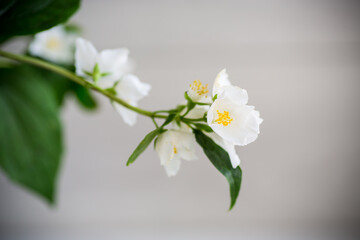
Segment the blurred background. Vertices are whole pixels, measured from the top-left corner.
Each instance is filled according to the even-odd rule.
[[[136,127],[128,127],[103,96],[96,95],[101,105],[95,113],[84,110],[72,99],[68,99],[63,110],[64,129],[66,149],[59,182],[58,200],[55,207],[49,207],[40,199],[9,182],[4,175],[0,173],[0,239],[58,240],[63,239],[282,239],[359,239],[360,223],[360,126],[359,92],[360,88],[360,2],[356,1],[283,0],[259,1],[146,1],[84,0],[80,11],[70,20],[84,27],[85,38],[91,40],[98,49],[128,47],[137,67],[135,72],[141,80],[152,85],[151,95],[139,103],[141,107],[151,110],[171,108],[183,100],[183,93],[194,79],[211,84],[220,69],[226,68],[233,83],[248,90],[249,104],[256,106],[264,120],[258,140],[252,144],[237,149],[244,175],[241,192],[234,210],[228,212],[229,196],[227,183],[198,148],[199,160],[194,162],[184,162],[178,175],[172,178],[167,177],[155,152],[150,148],[130,167],[125,166],[128,157],[144,135],[153,129],[152,121],[140,115]]]

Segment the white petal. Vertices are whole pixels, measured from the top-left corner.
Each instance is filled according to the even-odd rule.
[[[115,80],[108,78],[100,78],[96,83],[97,86],[103,89],[112,88],[113,88],[116,82]]]
[[[159,156],[161,165],[165,165],[166,162],[171,160],[173,158],[174,152],[174,146],[172,142],[171,133],[168,131],[166,131],[166,132],[160,135],[157,140],[156,144],[155,149]]]
[[[110,49],[101,51],[101,52],[97,57],[97,62],[99,66],[101,73],[108,73],[109,75],[102,77],[101,80],[112,79],[113,81],[117,81],[124,73],[127,67],[126,65],[127,65],[129,50],[124,48],[119,48],[121,49]]]
[[[190,132],[176,131],[172,131],[173,133],[175,145],[177,148],[177,153],[181,159],[187,160],[189,161],[198,159],[197,158],[195,148],[196,142],[194,134]]]
[[[188,89],[187,93],[190,99],[195,102],[209,103],[212,101],[211,97],[208,96],[208,89],[207,84],[205,85],[202,84],[200,80],[195,80],[190,86],[189,91]]]
[[[211,128],[219,135],[227,141],[229,141],[236,145],[244,146],[254,141],[259,133],[259,127],[261,120],[257,111],[255,111],[253,106],[244,105],[233,102],[226,98],[224,99],[218,99],[213,103],[208,112],[207,117],[208,123]],[[229,116],[233,120],[226,126],[225,126],[216,122],[216,119],[218,119],[218,112],[223,113],[225,111],[229,112]]]
[[[194,148],[195,144],[195,138],[193,133],[186,132],[175,130],[169,130],[159,136],[155,147],[160,159],[161,165],[163,165],[165,169],[168,176],[174,176],[178,171],[180,167],[180,163],[181,159],[188,160],[193,160],[197,159]]]
[[[221,147],[227,152],[228,152],[231,163],[233,168],[235,168],[240,165],[240,159],[237,154],[236,152],[235,145],[230,142],[225,140],[215,133],[206,133],[215,143]]]
[[[195,108],[194,108],[186,115],[186,119],[187,118],[195,119],[204,117],[205,113],[208,111],[209,107],[210,106],[202,105],[196,105]],[[183,113],[185,113],[186,109],[184,109]]]
[[[175,176],[179,170],[180,168],[180,157],[176,154],[175,154],[174,135],[174,131],[170,130],[169,130],[159,136],[156,145],[155,149],[157,152],[159,156],[161,165],[165,167],[164,168],[168,177]]]
[[[240,165],[240,159],[237,154],[235,149],[235,145],[228,143],[227,143],[224,149],[228,152],[233,169],[234,168],[235,168]]]
[[[88,72],[92,73],[94,67],[96,63],[97,51],[91,42],[81,38],[77,38],[76,43],[75,59],[76,73],[77,75],[89,78],[88,77],[85,73],[85,71]]]
[[[163,165],[167,175],[169,177],[175,176],[178,172],[180,168],[181,163],[180,158],[175,156],[172,160],[168,161]]]
[[[248,101],[248,94],[246,90],[236,86],[224,86],[222,89],[222,93],[217,97],[220,98],[228,98],[237,103],[241,104],[246,105]]]
[[[212,93],[214,97],[216,94],[220,95],[222,91],[222,88],[226,86],[230,86],[231,84],[231,83],[228,78],[228,73],[227,75],[226,69],[223,69],[223,70],[219,72],[215,80],[213,87],[213,91]]]
[[[118,103],[114,102],[112,103],[116,111],[120,114],[124,121],[124,122],[130,126],[131,126],[135,125],[137,117],[137,113],[124,107]],[[132,101],[131,105],[135,106],[137,105],[133,102]]]
[[[31,55],[40,57],[53,62],[63,64],[71,64],[73,61],[73,54],[74,40],[73,35],[68,33],[64,30],[63,26],[60,25],[39,33],[34,36],[34,40],[30,43],[29,47],[29,51]]]
[[[126,74],[118,83],[115,88],[116,91],[118,96],[126,101],[134,101],[136,102],[143,98],[143,97],[148,95],[149,91],[151,90],[151,86],[149,84],[141,82],[137,76],[130,74]]]

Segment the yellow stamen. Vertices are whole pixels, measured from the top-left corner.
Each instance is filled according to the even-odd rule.
[[[203,86],[200,80],[194,80],[194,81],[190,86],[190,88],[194,91],[199,95],[204,95],[208,93],[209,92],[207,88],[208,86],[208,84],[204,85]]]
[[[178,154],[176,153],[178,152],[176,146],[173,147],[174,154]]]
[[[58,39],[54,38],[50,38],[47,42],[46,46],[48,47],[46,48],[53,49],[57,49],[60,45],[60,41],[59,43]]]
[[[224,111],[224,113],[222,113],[217,110],[218,118],[218,119],[214,121],[218,123],[218,124],[222,124],[223,126],[227,126],[234,120],[229,116],[229,112],[228,111]]]

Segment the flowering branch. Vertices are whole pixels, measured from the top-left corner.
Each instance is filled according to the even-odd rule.
[[[142,115],[147,116],[153,118],[167,118],[167,115],[156,114],[159,112],[166,112],[164,111],[157,111],[151,112],[131,105],[126,102],[122,99],[117,97],[111,92],[101,88],[91,82],[87,81],[83,78],[76,75],[70,71],[66,69],[61,67],[39,59],[31,57],[7,52],[0,50],[0,56],[17,61],[33,65],[54,72],[63,76],[81,85],[92,89],[100,93],[110,99],[120,104],[125,107]]]
[[[136,113],[149,117],[155,125],[155,129],[146,135],[133,152],[129,158],[126,165],[132,164],[153,141],[155,149],[159,156],[161,164],[169,177],[176,175],[180,168],[181,160],[193,160],[197,159],[195,148],[197,142],[214,166],[225,176],[230,186],[230,210],[234,205],[239,194],[242,178],[242,171],[240,167],[240,159],[235,150],[235,146],[244,146],[256,140],[262,120],[253,106],[247,105],[248,99],[247,91],[231,84],[225,69],[218,74],[213,85],[212,94],[209,95],[208,84],[203,85],[200,80],[195,80],[184,94],[186,103],[169,110],[148,111],[137,107],[137,102],[147,95],[151,89],[150,85],[141,81],[134,75],[129,73],[128,57],[129,51],[124,48],[102,50],[98,52],[91,42],[81,38],[71,40],[61,27],[56,27],[48,31],[38,34],[30,45],[29,50],[30,56],[20,55],[7,52],[0,50],[0,56],[13,60],[45,69],[60,75],[82,86],[98,92],[108,98],[127,124],[133,126],[136,121]],[[36,56],[57,63],[64,62],[74,55],[71,46],[75,46],[75,73],[55,64],[41,60],[31,56]],[[156,119],[164,119],[162,124],[157,124]]]
[[[88,108],[93,108],[96,104],[87,90],[92,89],[108,98],[116,111],[120,114],[126,124],[133,126],[136,122],[137,114],[150,117],[156,128],[148,133],[135,149],[125,165],[131,165],[153,141],[161,163],[168,177],[177,175],[183,160],[189,161],[197,159],[195,147],[197,143],[213,165],[228,181],[230,188],[230,210],[234,206],[240,190],[242,179],[242,171],[240,167],[240,159],[236,152],[235,146],[244,146],[256,140],[260,130],[261,119],[258,111],[248,104],[247,91],[231,84],[225,69],[217,75],[210,94],[207,84],[203,85],[200,80],[195,80],[185,92],[184,96],[186,103],[169,110],[148,111],[137,107],[138,102],[150,93],[151,85],[142,81],[132,73],[131,63],[128,58],[129,50],[125,48],[109,49],[98,51],[90,41],[81,38],[77,26],[60,25],[74,13],[80,4],[80,0],[52,0],[50,4],[39,8],[37,1],[28,1],[25,7],[21,0],[0,6],[1,17],[0,26],[0,43],[15,36],[24,35],[31,35],[32,40],[27,49],[30,56],[14,54],[0,50],[1,57],[38,67],[49,71],[34,70],[21,64],[12,66],[0,65],[0,112],[1,116],[0,127],[0,167],[11,180],[25,186],[46,199],[50,203],[54,202],[56,183],[63,149],[59,108],[67,92],[74,93],[82,104]],[[156,123],[157,118],[164,121],[160,124]],[[72,71],[66,70],[68,66]]]

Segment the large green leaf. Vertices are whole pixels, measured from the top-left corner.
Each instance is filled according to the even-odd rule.
[[[86,88],[70,80],[65,77],[53,72],[43,69],[35,67],[31,67],[41,75],[43,79],[45,79],[48,84],[50,84],[55,95],[58,104],[60,107],[63,103],[65,96],[69,93],[73,93],[76,97],[81,105],[85,108],[91,110],[96,108],[97,104],[93,96],[90,91]],[[74,71],[73,67],[67,67],[68,70]]]
[[[80,0],[6,0],[0,4],[0,42],[1,42],[13,36],[34,34],[41,31],[48,29],[63,22],[67,21],[69,17],[73,15],[79,7],[80,3]]]
[[[62,143],[61,128],[58,113],[58,107],[50,85],[30,68],[25,66],[19,66],[14,68],[4,69],[0,69],[0,166],[6,175],[13,181],[20,184],[37,193],[51,203],[54,203],[54,197],[56,181],[62,152]]]
[[[231,201],[229,210],[231,210],[235,204],[240,190],[242,178],[242,170],[238,167],[234,169],[231,164],[229,156],[227,152],[219,146],[210,138],[200,131],[198,130],[194,130],[196,140],[203,149],[204,152],[209,159],[212,163],[226,178],[230,186],[230,193]]]

